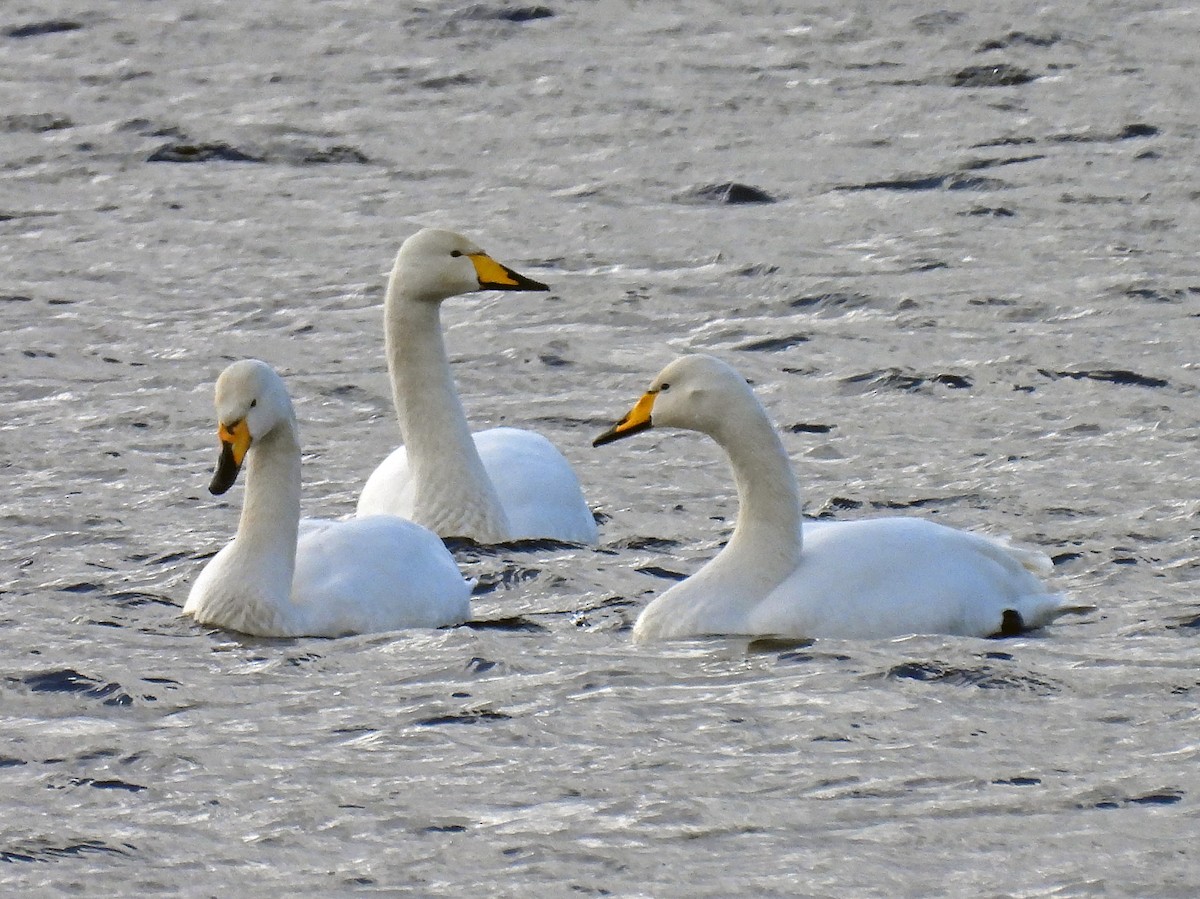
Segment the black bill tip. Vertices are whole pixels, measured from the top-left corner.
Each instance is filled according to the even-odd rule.
[[[599,447],[650,429],[653,423],[649,418],[633,426],[626,426],[623,421],[593,440],[592,447]]]
[[[221,495],[228,491],[235,482],[241,466],[234,460],[234,452],[232,444],[223,441],[221,453],[208,491],[214,495]]]
[[[550,291],[550,286],[523,275],[505,266],[500,265],[510,282],[488,282],[481,283],[481,287],[485,289],[515,291]]]

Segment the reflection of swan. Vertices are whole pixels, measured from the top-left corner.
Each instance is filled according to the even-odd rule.
[[[244,459],[248,457],[245,498],[236,537],[209,562],[192,588],[183,612],[200,622],[260,636],[334,636],[411,627],[436,627],[464,622],[469,614],[469,588],[440,539],[428,530],[393,515],[340,521],[300,519],[300,452],[295,415],[282,379],[264,362],[245,360],[228,366],[216,383],[216,407],[222,451],[210,492],[220,495],[232,486]]]
[[[498,263],[465,238],[449,231],[425,229],[406,240],[399,250],[388,285],[385,303],[386,343],[394,400],[405,445],[392,453],[370,476],[360,496],[357,514],[390,513],[410,518],[444,536],[468,537],[486,544],[529,538],[550,538],[581,543],[596,543],[597,529],[571,465],[545,437],[530,431],[498,427],[472,435],[453,383],[440,327],[439,304],[451,296],[479,290],[547,290],[547,286],[527,278]]]
[[[730,543],[700,571],[649,603],[633,628],[635,640],[719,634],[875,638],[915,633],[938,633],[983,636],[1010,634],[1047,623],[1062,611],[1062,598],[1049,594],[1033,572],[1046,573],[1053,567],[1045,554],[916,518],[884,518],[820,524],[802,529],[799,493],[784,448],[766,414],[743,378],[733,368],[710,356],[692,354],[668,364],[625,418],[594,442],[597,446],[660,425],[696,430],[711,436],[729,455],[741,504]]]

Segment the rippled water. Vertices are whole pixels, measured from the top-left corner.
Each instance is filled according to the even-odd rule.
[[[223,895],[408,891],[415,895],[1180,896],[1200,893],[1196,850],[1200,609],[1196,495],[1200,84],[1192,3],[910,4],[606,3],[480,4],[28,2],[0,12],[0,260],[2,438],[0,876],[6,892]],[[479,426],[513,422],[545,431],[575,463],[602,521],[603,546],[455,547],[464,570],[479,580],[472,627],[335,640],[259,641],[197,628],[177,616],[191,580],[234,530],[241,489],[222,502],[204,490],[215,457],[210,385],[227,360],[258,355],[284,372],[302,418],[306,513],[348,514],[360,484],[397,439],[380,346],[382,281],[398,242],[422,223],[455,227],[555,290],[548,296],[483,294],[445,304],[447,337],[464,403]],[[848,518],[899,511],[1013,536],[1056,557],[1055,586],[1094,608],[1027,639],[992,641],[931,637],[777,647],[714,639],[633,648],[627,627],[647,600],[716,552],[735,514],[732,482],[715,448],[696,436],[658,432],[596,451],[589,440],[627,409],[659,366],[685,348],[718,353],[751,377],[782,429],[812,513]],[[730,182],[761,191],[775,203],[720,203]]]

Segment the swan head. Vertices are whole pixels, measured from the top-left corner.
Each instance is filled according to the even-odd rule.
[[[665,367],[655,378],[648,389],[627,414],[610,429],[595,439],[592,445],[600,446],[632,435],[653,427],[665,426],[697,431],[718,439],[730,425],[735,412],[746,405],[748,395],[753,405],[758,405],[749,386],[743,377],[727,363],[709,355],[695,354],[678,358]]]
[[[291,402],[281,378],[269,365],[258,360],[242,360],[227,367],[218,378],[215,389],[215,405],[218,421],[218,436],[221,443],[221,453],[209,490],[215,495],[221,495],[231,487],[253,442],[266,436],[280,425],[295,418]]]
[[[465,237],[452,231],[426,228],[406,239],[398,251],[392,277],[407,297],[436,303],[455,295],[481,290],[548,291],[548,286],[518,273],[495,260],[479,247]]]

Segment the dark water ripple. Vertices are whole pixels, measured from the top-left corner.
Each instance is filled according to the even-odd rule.
[[[133,704],[133,698],[120,684],[102,681],[82,674],[72,669],[62,669],[33,673],[25,676],[19,680],[34,693],[49,693],[74,694],[92,699],[102,699],[105,706],[127,706]]]

